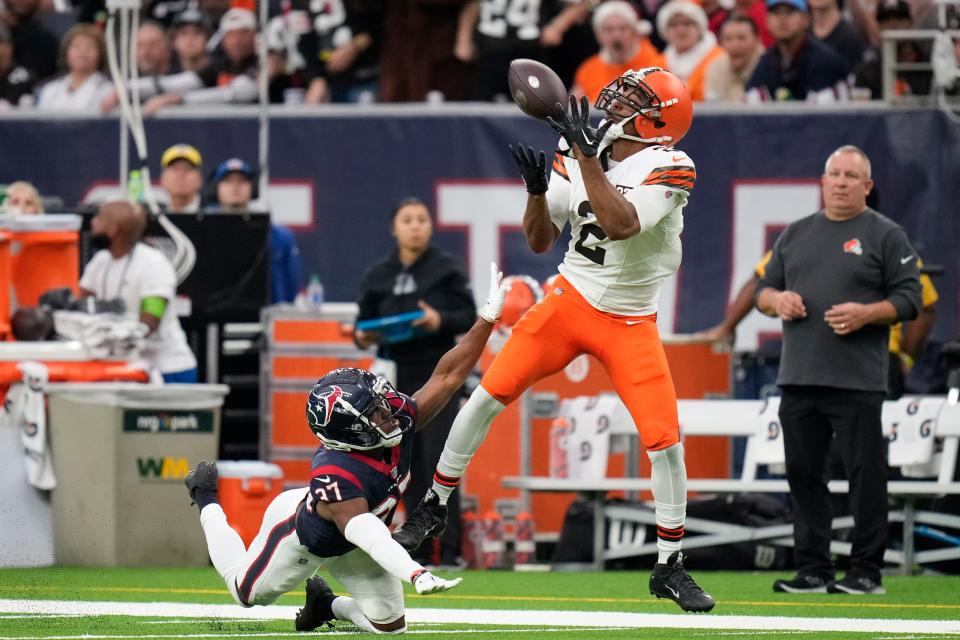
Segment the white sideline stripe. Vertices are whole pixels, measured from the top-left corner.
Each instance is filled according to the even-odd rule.
[[[622,628],[682,628],[686,629],[845,632],[944,634],[960,634],[960,620],[916,620],[894,619],[716,615],[660,614],[587,611],[445,609],[413,608],[406,611],[407,623],[432,623],[519,626]],[[154,617],[256,619],[263,620],[293,620],[298,606],[275,606],[244,608],[237,605],[222,605],[152,602],[98,602],[0,599],[0,612],[8,613],[141,616]]]

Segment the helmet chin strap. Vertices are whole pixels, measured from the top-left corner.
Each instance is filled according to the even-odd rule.
[[[618,122],[614,123],[606,130],[601,146],[612,144],[614,140],[621,139],[626,139],[643,142],[639,137],[630,135],[624,132],[624,126],[633,120],[641,114],[635,111],[632,115]]]

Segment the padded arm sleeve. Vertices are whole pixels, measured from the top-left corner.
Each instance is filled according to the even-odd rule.
[[[389,530],[383,522],[371,513],[364,513],[349,520],[344,530],[344,535],[347,540],[365,551],[369,556],[389,573],[404,582],[412,583],[413,575],[423,570],[422,566],[411,558],[407,551],[391,537]]]

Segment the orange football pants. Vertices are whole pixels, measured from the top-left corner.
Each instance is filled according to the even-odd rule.
[[[615,390],[627,408],[638,430],[644,447],[649,450],[663,449],[679,442],[679,432],[676,393],[656,324],[656,315],[640,316],[623,316],[600,311],[590,305],[563,277],[558,277],[543,300],[530,308],[513,328],[512,334],[494,360],[481,382],[485,390],[504,405],[513,401],[535,382],[560,370],[582,353],[590,354],[599,360],[613,382]]]

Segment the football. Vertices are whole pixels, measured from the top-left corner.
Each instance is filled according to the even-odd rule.
[[[531,59],[516,59],[511,62],[508,71],[508,84],[512,98],[525,114],[544,121],[549,115],[555,115],[555,104],[559,102],[566,111],[569,93],[558,75],[546,65]]]

